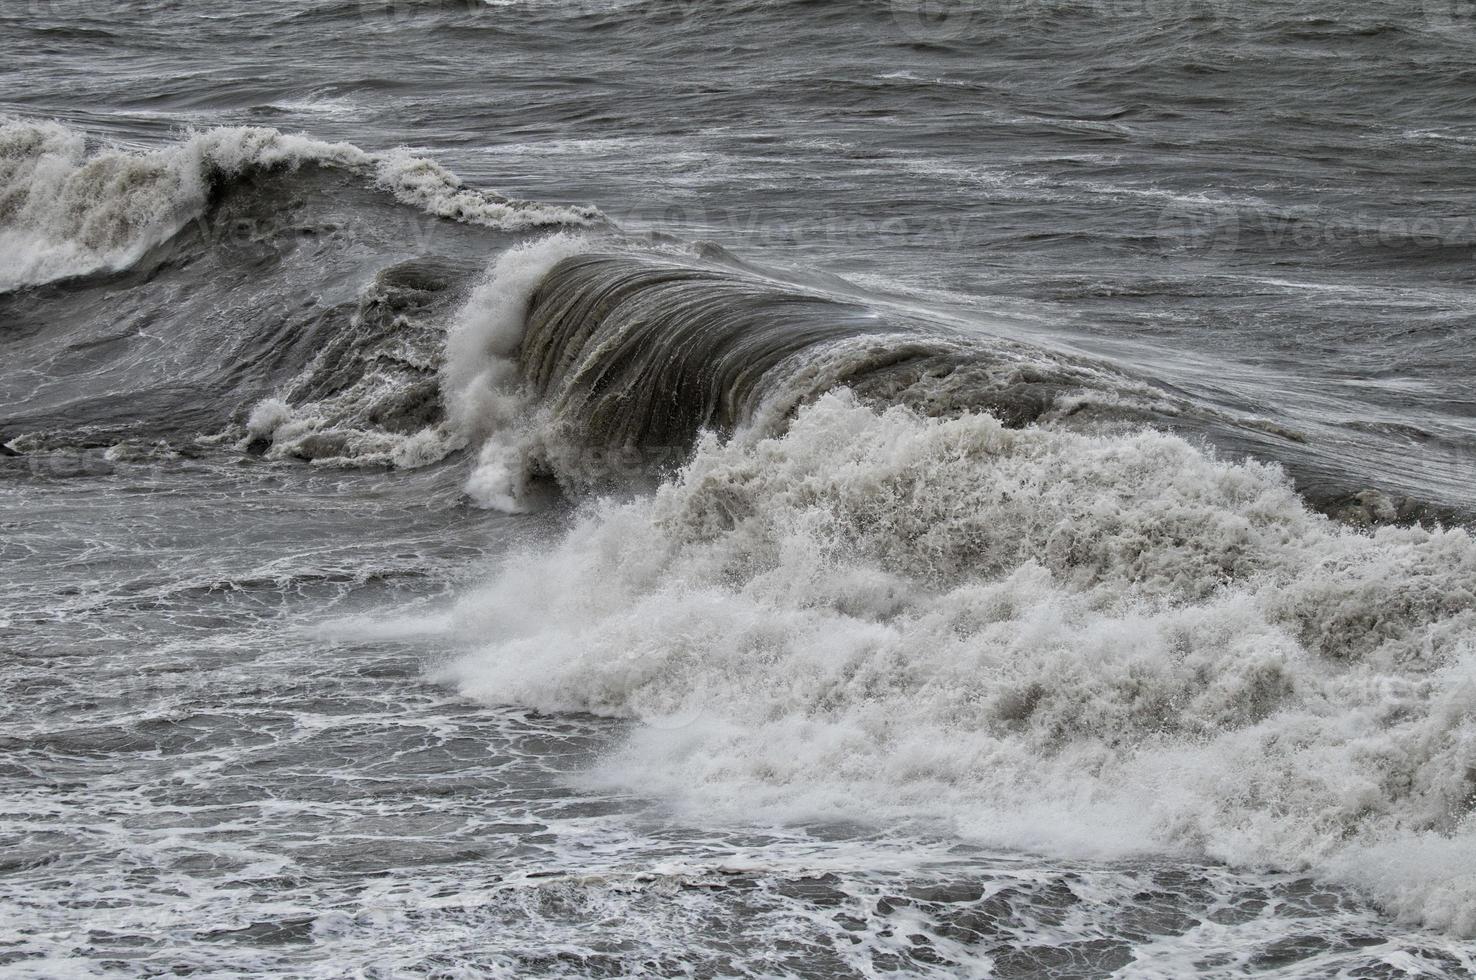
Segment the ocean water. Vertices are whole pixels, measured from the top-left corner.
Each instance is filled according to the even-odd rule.
[[[1329,6],[1300,0],[713,1],[661,0],[23,0],[0,7],[0,968],[3,976],[580,977],[1466,977],[1476,975],[1476,226],[1476,10],[1459,0]]]

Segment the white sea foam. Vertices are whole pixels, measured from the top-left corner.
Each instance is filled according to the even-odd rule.
[[[256,439],[269,439],[292,419],[293,409],[283,400],[276,398],[267,398],[258,403],[251,412],[246,425],[249,436]]]
[[[377,182],[402,202],[413,205],[432,215],[509,231],[520,231],[557,225],[582,226],[596,224],[602,220],[600,213],[592,207],[570,207],[509,200],[485,191],[467,188],[458,177],[439,164],[406,151],[400,150],[376,157]]]
[[[82,133],[53,122],[0,120],[0,290],[47,283],[58,279],[126,267],[205,212],[212,184],[252,169],[313,164],[362,170],[401,202],[440,217],[512,231],[542,226],[595,224],[602,219],[594,209],[512,201],[492,193],[468,188],[444,167],[402,151],[374,155],[347,143],[329,143],[268,128],[219,128],[201,132],[162,148],[145,151],[90,145]]]
[[[1040,428],[1008,430],[986,415],[934,421],[898,408],[878,414],[840,391],[804,409],[783,437],[703,443],[683,474],[649,498],[594,504],[557,547],[510,558],[503,572],[463,600],[454,619],[469,652],[441,676],[484,701],[648,719],[589,779],[656,795],[701,812],[939,821],[970,838],[1069,856],[1177,852],[1253,867],[1304,868],[1359,888],[1401,917],[1468,936],[1476,932],[1476,720],[1476,545],[1465,530],[1394,529],[1360,534],[1308,511],[1275,467],[1216,460],[1172,435],[1090,436]]]
[[[325,369],[334,370],[344,355],[356,359],[353,383],[328,395],[319,393],[299,401],[291,398],[291,389],[313,390],[322,354],[284,389],[257,402],[248,415],[242,447],[265,441],[272,458],[306,458],[323,465],[385,465],[406,469],[428,465],[469,446],[478,456],[465,487],[474,504],[508,513],[525,513],[524,491],[531,454],[537,450],[541,426],[535,402],[525,392],[516,358],[528,302],[539,281],[555,263],[586,248],[590,239],[574,233],[557,233],[523,243],[500,254],[444,332],[440,324],[401,317],[387,335],[376,322],[362,322],[383,298],[383,283],[369,286],[340,346]],[[384,420],[419,415],[430,396],[442,404],[446,418],[420,428],[402,424],[384,426]]]
[[[514,514],[523,511],[524,438],[518,427],[532,409],[523,389],[516,355],[523,335],[528,304],[539,282],[557,262],[588,249],[589,239],[577,234],[559,233],[526,243],[501,254],[461,311],[447,338],[442,384],[450,432],[458,445],[480,445],[479,458],[466,486],[470,497],[483,506]]]

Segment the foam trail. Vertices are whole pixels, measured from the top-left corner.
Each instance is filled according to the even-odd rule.
[[[685,727],[643,726],[590,776],[593,781],[661,796],[710,816],[752,814],[941,822],[964,837],[1070,856],[1176,852],[1243,866],[1303,869],[1355,886],[1405,920],[1476,935],[1476,595],[1476,545],[1466,531],[1395,527],[1360,533],[1309,511],[1275,466],[1221,461],[1168,434],[1092,435],[1035,427],[1011,429],[985,413],[931,420],[901,406],[880,412],[839,391],[801,410],[785,435],[756,440],[704,440],[682,474],[650,497],[593,505],[555,549],[521,554],[458,608],[458,630],[471,651],[441,675],[470,696],[493,702],[648,719],[696,718]]]
[[[197,133],[178,143],[149,152],[90,146],[82,133],[53,122],[0,120],[0,256],[0,292],[129,266],[205,212],[217,185],[254,171],[310,164],[361,171],[397,200],[436,216],[513,232],[555,225],[594,225],[603,220],[595,209],[513,201],[490,192],[470,189],[442,166],[403,151],[375,155],[346,143],[329,143],[268,128],[219,128]]]

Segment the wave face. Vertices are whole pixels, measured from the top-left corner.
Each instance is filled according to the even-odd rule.
[[[469,490],[480,502],[521,511],[529,477],[550,473],[574,490],[671,472],[703,430],[771,432],[805,401],[844,385],[874,405],[907,405],[931,416],[986,411],[1010,425],[1043,424],[1077,429],[1158,424],[1236,454],[1277,460],[1316,508],[1363,523],[1470,518],[1457,504],[1421,496],[1410,479],[1381,490],[1338,441],[1320,441],[1101,361],[1013,342],[859,293],[846,282],[784,282],[711,246],[697,249],[626,239],[592,208],[517,201],[468,186],[441,166],[403,151],[379,153],[261,128],[214,129],[150,152],[104,146],[55,123],[0,124],[0,234],[11,246],[0,292],[11,356],[48,367],[31,383],[0,390],[4,435],[16,448],[218,433],[228,424],[272,455],[335,463],[422,466],[470,444],[483,447]],[[488,252],[499,253],[489,276],[457,312]],[[122,285],[133,298],[121,324],[109,293]],[[552,225],[581,231],[526,242],[526,235]]]
[[[651,496],[593,506],[556,548],[521,553],[460,604],[456,620],[472,652],[442,672],[468,696],[551,711],[585,711],[649,721],[589,776],[593,784],[664,796],[698,813],[897,821],[1002,845],[1093,858],[1168,851],[1245,866],[1303,869],[1355,886],[1404,918],[1468,935],[1476,931],[1476,735],[1470,707],[1476,686],[1476,548],[1467,531],[1393,527],[1362,534],[1309,511],[1276,467],[1219,461],[1170,434],[1089,435],[1035,426],[1013,430],[986,413],[933,420],[900,405],[880,412],[842,391],[800,410],[785,434],[751,441],[704,438],[686,468]],[[560,282],[598,270],[599,259],[565,266]]]
[[[1151,426],[1167,429],[1233,457],[1249,456],[1277,462],[1316,510],[1361,524],[1470,519],[1469,511],[1411,494],[1380,490],[1335,440],[1323,441],[1232,407],[1206,403],[1153,378],[1100,360],[1017,341],[860,292],[839,280],[787,281],[742,262],[715,246],[653,250],[649,242],[564,235],[532,242],[502,256],[462,312],[449,344],[444,384],[459,440],[482,444],[482,460],[468,488],[482,504],[519,511],[529,477],[551,475],[575,492],[669,475],[703,432],[762,436],[779,431],[799,406],[843,386],[874,407],[905,406],[932,417],[986,412],[1010,427],[1036,425],[1075,431],[1122,431]]]
[[[476,500],[501,509],[522,510],[529,477],[551,475],[574,492],[662,477],[686,458],[701,433],[753,436],[780,430],[800,405],[841,386],[877,404],[906,404],[932,414],[987,411],[1011,425],[1144,421],[1166,406],[1166,394],[1100,364],[1070,360],[1000,338],[972,336],[927,317],[760,275],[713,246],[662,254],[625,242],[564,236],[532,243],[504,255],[466,306],[449,341],[445,385],[461,437],[484,447],[468,489]]]
[[[1051,360],[1044,353],[1000,340],[985,344],[943,331],[937,323],[790,286],[729,268],[638,255],[594,254],[568,257],[551,268],[531,294],[518,356],[523,378],[540,407],[552,420],[553,444],[563,447],[638,450],[669,449],[683,455],[701,431],[731,434],[743,426],[763,429],[779,423],[804,401],[842,384],[879,401],[927,406],[935,412],[985,408],[1015,426],[1041,419],[1065,390],[1106,389],[1105,374]],[[566,477],[578,471],[565,457],[555,468]]]

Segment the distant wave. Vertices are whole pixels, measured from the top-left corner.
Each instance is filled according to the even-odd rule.
[[[511,200],[491,192],[469,188],[442,166],[404,151],[373,154],[346,143],[328,143],[267,128],[219,128],[202,132],[162,149],[142,151],[91,145],[82,133],[56,123],[10,120],[0,122],[0,257],[0,292],[66,278],[126,268],[202,214],[222,185],[257,171],[314,164],[362,173],[397,200],[436,216],[513,232],[555,225],[592,225],[602,221],[597,210]]]

